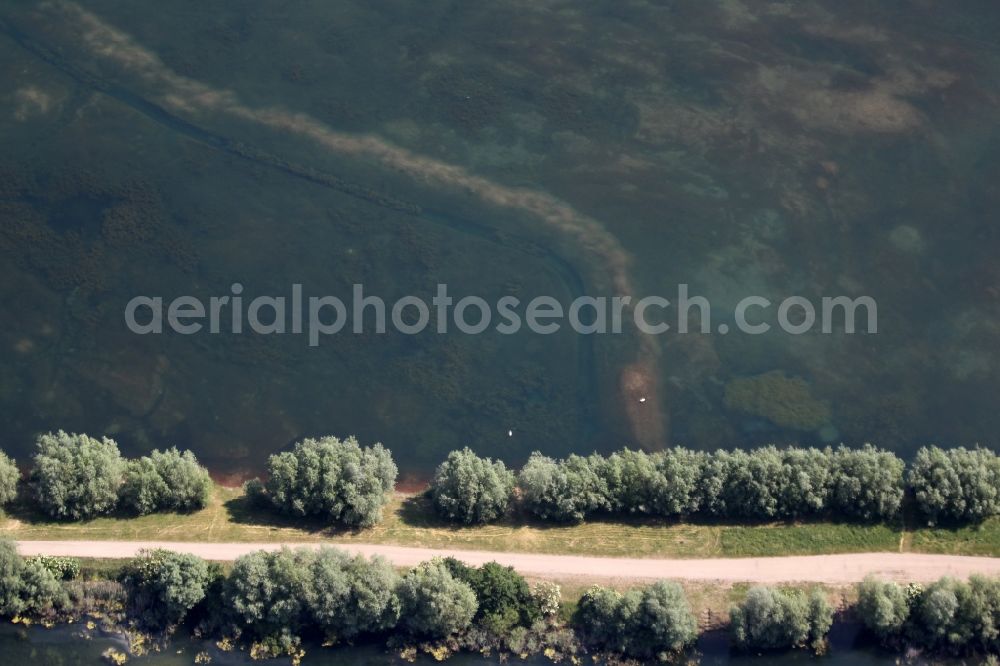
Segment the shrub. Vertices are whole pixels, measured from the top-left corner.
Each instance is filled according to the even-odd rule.
[[[162,452],[155,449],[150,455],[128,462],[121,492],[122,507],[140,515],[165,511],[189,511],[205,508],[210,496],[212,484],[208,471],[198,463],[197,459],[191,451],[180,452],[175,447]]]
[[[599,510],[611,509],[607,485],[600,473],[603,462],[600,456],[594,455],[587,457],[572,455],[558,462],[535,451],[529,458],[519,475],[519,484],[526,509],[541,519],[549,519],[562,522],[580,523],[587,515]]]
[[[73,580],[79,576],[81,567],[78,559],[69,557],[49,556],[40,556],[27,557],[26,562],[32,563],[36,563],[49,571],[59,580]]]
[[[744,601],[731,609],[731,628],[737,645],[744,649],[779,649],[801,647],[810,644],[818,648],[824,640],[832,622],[832,608],[818,591],[809,596],[800,591],[763,587],[753,587],[748,593]]]
[[[473,620],[497,634],[504,634],[515,626],[531,626],[541,615],[540,609],[526,580],[511,567],[505,567],[495,562],[489,562],[477,568],[471,568],[452,558],[447,558],[444,563],[453,577],[469,585],[475,594],[478,608]]]
[[[864,626],[881,639],[886,640],[901,633],[910,615],[910,603],[905,590],[899,585],[893,582],[887,582],[868,577],[858,587],[859,594],[856,609]]]
[[[414,635],[430,638],[444,638],[465,629],[470,625],[477,610],[476,595],[468,584],[453,577],[444,561],[437,559],[418,565],[404,576],[399,586],[399,595],[402,606],[401,625]]]
[[[543,617],[553,617],[559,614],[562,602],[561,589],[559,585],[550,581],[540,581],[532,586],[531,593],[535,605]]]
[[[661,581],[647,587],[639,593],[639,600],[632,622],[631,638],[628,651],[630,656],[642,658],[658,657],[662,655],[676,655],[693,644],[697,637],[697,622],[681,587],[677,583]]]
[[[269,478],[264,485],[271,504],[281,512],[296,516],[313,516],[351,527],[367,527],[378,523],[382,517],[382,509],[387,501],[386,495],[394,486],[397,470],[390,453],[380,444],[362,448],[354,437],[341,441],[334,437],[325,437],[320,439],[307,439],[297,444],[292,451],[271,456],[268,463]]]
[[[0,451],[0,508],[8,504],[17,497],[18,484],[20,480],[20,472],[17,467],[15,461],[8,457],[4,452]]]
[[[114,441],[107,438],[97,440],[86,435],[70,434],[60,431],[43,435],[38,438],[32,478],[32,483],[38,504],[47,514],[55,518],[86,519],[112,511],[116,506],[125,468],[125,464]]]
[[[674,657],[695,642],[697,635],[697,623],[681,587],[675,583],[659,582],[643,589],[634,589],[624,594],[598,586],[591,587],[581,598],[574,621],[580,629],[586,643],[597,649],[639,659]]]
[[[0,615],[13,616],[22,613],[37,615],[66,606],[69,601],[68,594],[54,574],[37,561],[27,562],[20,557],[13,542],[6,539],[0,539]]]
[[[453,451],[437,469],[431,484],[433,504],[438,514],[446,519],[467,524],[491,522],[500,518],[506,513],[515,485],[515,476],[502,462],[480,457],[466,447],[461,451]]]
[[[163,550],[156,550],[142,553],[127,566],[123,578],[133,615],[147,628],[163,629],[179,625],[191,610],[204,599],[214,574],[207,562],[196,556]]]
[[[351,557],[336,549],[324,547],[315,553],[310,568],[311,578],[307,595],[307,605],[312,622],[324,634],[326,642],[335,643],[345,639],[351,639],[361,634],[385,631],[395,626],[400,616],[400,601],[395,591],[400,579],[389,562],[379,556],[368,560],[360,556]]]
[[[834,452],[832,460],[833,470],[831,508],[842,516],[868,521],[887,520],[897,517],[904,494],[903,484],[904,464],[898,457],[891,453],[866,444],[862,449],[853,450],[841,446]]]
[[[283,549],[275,552],[257,551],[237,558],[225,585],[223,593],[225,605],[233,614],[236,621],[250,629],[251,633],[260,638],[286,638],[297,633],[308,621],[309,599],[312,593],[310,579],[312,573],[311,566],[314,556],[308,549]]]
[[[962,447],[945,451],[937,447],[924,447],[919,450],[911,467],[908,479],[913,490],[918,508],[931,525],[940,521],[961,522],[979,522],[1000,512],[1000,458],[991,451],[980,448],[969,450]]]

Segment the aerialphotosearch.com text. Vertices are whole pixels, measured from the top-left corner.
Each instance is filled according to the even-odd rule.
[[[438,284],[429,304],[424,298],[410,295],[390,301],[364,292],[364,285],[354,284],[349,297],[304,295],[302,284],[292,284],[289,296],[259,295],[249,299],[240,283],[233,283],[228,294],[202,298],[188,295],[166,300],[160,296],[136,296],[127,303],[123,316],[129,330],[139,335],[162,334],[165,330],[187,336],[204,332],[213,334],[306,335],[309,346],[318,346],[323,337],[345,332],[386,334],[389,330],[408,335],[455,332],[474,336],[491,330],[508,336],[525,330],[542,335],[551,335],[567,327],[582,335],[621,334],[629,325],[645,335],[689,332],[727,334],[734,331],[756,336],[776,329],[795,336],[811,332],[854,334],[862,322],[864,333],[877,333],[877,303],[869,296],[839,296],[811,299],[793,295],[778,301],[754,295],[741,298],[725,322],[712,325],[713,310],[707,297],[689,294],[688,284],[679,284],[674,299],[654,295],[637,298],[630,296],[579,296],[567,304],[552,296],[540,295],[525,301],[509,294],[491,302],[478,296],[452,297],[446,284]]]

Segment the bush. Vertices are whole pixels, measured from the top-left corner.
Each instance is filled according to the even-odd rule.
[[[17,497],[18,485],[20,478],[20,472],[17,467],[15,461],[8,457],[4,452],[0,451],[0,508],[4,507]]]
[[[581,598],[575,618],[575,624],[580,630],[586,643],[597,649],[639,659],[664,658],[677,655],[692,645],[697,637],[697,623],[681,587],[675,583],[659,582],[643,589],[634,589],[624,594],[598,586],[591,587]]]
[[[958,448],[945,451],[937,447],[924,447],[918,451],[908,477],[915,496],[917,507],[931,525],[941,521],[954,522],[978,522],[1000,513],[1000,458],[991,451],[980,448],[970,450]]]
[[[62,608],[69,603],[68,594],[54,574],[37,561],[25,561],[18,554],[13,542],[6,539],[0,539],[0,615],[9,616],[25,613],[36,615],[43,614],[55,608]]]
[[[869,576],[859,586],[858,591],[859,595],[856,610],[864,626],[883,641],[901,633],[910,615],[910,603],[905,590],[897,583],[880,581]]]
[[[493,522],[506,513],[515,485],[515,476],[501,462],[479,457],[467,447],[461,451],[453,451],[437,469],[431,484],[433,504],[438,514],[449,520],[467,524]]]
[[[572,455],[558,462],[535,451],[529,458],[519,475],[519,483],[525,508],[539,518],[562,522],[579,523],[587,516],[599,510],[611,510],[607,485],[600,472],[604,462],[597,454],[587,457]]]
[[[180,452],[175,447],[162,452],[155,450],[148,456],[129,461],[126,468],[125,479],[120,495],[123,508],[141,515],[166,511],[184,512],[204,508],[209,500],[212,484],[208,471],[198,463],[197,459],[191,451]]]
[[[505,567],[495,562],[489,562],[478,568],[471,568],[452,558],[448,558],[443,561],[454,578],[468,584],[476,595],[478,608],[473,620],[496,634],[503,635],[516,626],[530,627],[541,615],[541,610],[527,581],[511,567]]]
[[[32,483],[38,505],[51,517],[78,520],[112,512],[116,505],[125,470],[125,464],[114,441],[107,438],[98,440],[85,435],[71,434],[60,431],[43,435],[38,438],[32,478]]]
[[[390,453],[380,443],[363,449],[353,437],[341,441],[334,437],[326,437],[319,439],[307,439],[295,446],[293,451],[271,456],[268,463],[269,478],[264,486],[271,505],[286,514],[297,516],[314,516],[350,527],[369,527],[381,521],[383,507],[387,501],[387,493],[394,488],[397,470]]]
[[[81,567],[78,559],[69,557],[49,556],[40,556],[27,557],[26,562],[31,563],[36,563],[49,571],[59,580],[73,580],[79,576]]]
[[[447,637],[469,627],[477,610],[476,595],[468,584],[453,577],[444,561],[436,559],[417,566],[404,576],[399,587],[399,595],[402,606],[401,625],[413,635],[434,639]]]
[[[225,585],[223,594],[226,607],[233,613],[235,621],[251,630],[252,634],[260,638],[287,638],[298,633],[308,622],[309,600],[312,594],[311,584],[313,553],[305,549],[283,549],[275,552],[257,551],[237,558]]]
[[[839,446],[832,456],[833,470],[831,509],[843,516],[867,521],[890,520],[898,515],[904,493],[903,485],[904,463],[893,454],[867,444],[861,449],[854,450]]]
[[[825,639],[831,625],[833,612],[829,604],[818,591],[809,596],[797,590],[786,590],[764,587],[754,587],[748,593],[744,601],[731,609],[731,627],[736,644],[743,649],[781,649],[799,647],[809,644],[818,649]]]
[[[639,602],[632,620],[631,638],[628,652],[631,656],[643,658],[658,657],[662,655],[675,655],[694,644],[697,637],[697,622],[680,586],[676,583],[661,581],[647,587],[639,593]]]
[[[180,624],[191,610],[204,599],[215,574],[206,561],[196,556],[163,550],[157,550],[142,553],[127,566],[123,578],[133,615],[145,627],[153,629],[166,629]]]
[[[389,562],[379,556],[368,560],[360,556],[351,557],[336,549],[324,547],[314,554],[310,569],[311,577],[307,594],[307,604],[312,623],[324,634],[327,643],[335,643],[345,639],[351,639],[361,634],[381,632],[393,628],[400,618],[400,601],[395,591],[400,579]]]

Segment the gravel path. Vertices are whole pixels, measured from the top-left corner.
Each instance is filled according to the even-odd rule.
[[[398,566],[411,566],[435,556],[453,556],[473,566],[492,561],[511,566],[523,574],[535,577],[644,580],[667,578],[680,580],[769,583],[788,582],[812,582],[844,584],[860,581],[868,574],[909,582],[927,582],[945,575],[963,578],[975,573],[1000,576],[1000,558],[921,554],[879,553],[727,559],[632,559],[525,553],[435,549],[382,545],[326,543],[349,552],[367,556],[382,555]],[[196,555],[209,560],[229,561],[254,550],[275,550],[283,545],[272,543],[218,543],[127,541],[18,541],[18,549],[24,555],[51,555],[96,558],[130,558],[143,549],[163,548]],[[320,547],[318,543],[308,544],[285,544],[289,546]]]

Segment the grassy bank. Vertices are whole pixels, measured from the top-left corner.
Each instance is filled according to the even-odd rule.
[[[830,523],[778,524],[743,526],[712,524],[673,524],[657,520],[596,521],[577,526],[558,526],[521,519],[480,527],[456,527],[438,520],[423,496],[396,494],[385,511],[385,519],[374,528],[353,532],[311,522],[290,520],[253,508],[245,501],[240,490],[216,486],[208,508],[191,514],[158,514],[136,518],[110,517],[75,523],[56,523],[24,507],[14,507],[0,522],[1,532],[19,540],[146,540],[228,542],[299,542],[325,540],[447,548],[612,556],[688,558],[766,556],[874,551],[902,551],[986,555],[1000,555],[1000,521],[994,520],[979,527],[954,530],[934,529],[905,529],[901,525],[865,525]]]

